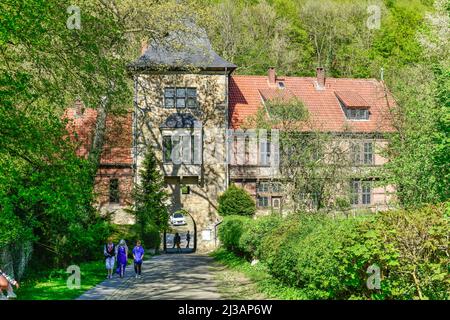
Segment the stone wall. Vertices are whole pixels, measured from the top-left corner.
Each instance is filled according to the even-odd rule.
[[[224,143],[217,138],[226,127],[227,121],[226,91],[227,77],[222,74],[208,74],[142,74],[137,77],[137,133],[136,157],[137,173],[141,167],[148,145],[152,146],[160,165],[161,171],[164,175],[167,189],[170,194],[170,209],[171,213],[181,209],[187,210],[192,216],[197,226],[197,249],[201,252],[213,250],[215,243],[214,225],[218,221],[217,208],[217,200],[220,193],[224,192],[227,185],[226,172],[227,166],[222,160],[207,155],[207,150],[212,149],[224,155],[225,148]],[[163,131],[167,134],[171,129],[160,129],[169,116],[177,112],[189,114],[201,122],[203,160],[201,165],[187,164],[183,169],[179,166],[168,164],[163,165],[162,144],[162,135]],[[197,87],[197,98],[198,104],[196,108],[170,109],[164,107],[164,87]],[[189,186],[189,194],[181,194],[182,185]]]

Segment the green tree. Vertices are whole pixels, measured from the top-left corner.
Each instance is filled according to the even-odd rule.
[[[168,195],[164,187],[164,181],[162,176],[158,169],[158,164],[153,151],[151,147],[149,147],[140,171],[139,176],[140,181],[135,187],[133,194],[134,202],[134,206],[131,212],[135,215],[136,221],[136,225],[138,236],[145,241],[146,239],[155,238],[155,234],[167,229],[169,214],[167,204]],[[155,244],[153,240],[149,240],[146,245]]]
[[[219,198],[218,202],[219,204],[218,209],[218,213],[222,216],[232,215],[251,216],[256,212],[256,208],[255,201],[247,191],[232,184]]]

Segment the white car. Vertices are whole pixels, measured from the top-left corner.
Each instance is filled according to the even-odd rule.
[[[170,216],[170,223],[175,226],[176,225],[185,225],[187,224],[185,218],[183,214],[179,213],[176,213]]]

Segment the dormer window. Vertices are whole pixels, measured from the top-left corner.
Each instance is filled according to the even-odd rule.
[[[195,108],[197,105],[197,92],[196,88],[184,87],[166,87],[164,90],[164,104],[165,108],[175,108],[179,109],[188,108]]]
[[[343,107],[345,108],[343,108],[346,115],[347,119],[352,120],[368,120],[369,118],[369,110],[365,109],[350,109]]]
[[[370,113],[369,110],[370,106],[357,92],[349,91],[336,91],[335,94],[347,119],[350,120],[369,120]]]

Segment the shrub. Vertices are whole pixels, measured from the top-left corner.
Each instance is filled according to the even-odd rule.
[[[239,246],[243,252],[244,252],[251,258],[260,258],[262,253],[261,250],[261,244],[267,236],[283,222],[282,216],[277,215],[272,215],[268,216],[265,216],[252,221],[248,228],[244,231],[241,237]]]
[[[364,225],[364,246],[370,253],[370,262],[378,265],[381,270],[381,290],[372,294],[373,298],[384,299],[448,299],[450,290],[450,280],[448,276],[448,268],[449,264],[448,249],[449,222],[445,214],[444,205],[438,206],[429,206],[414,210],[398,210],[381,213],[372,221]]]
[[[218,213],[222,216],[232,215],[251,216],[256,212],[256,205],[254,200],[248,192],[243,189],[236,186],[233,183],[218,199],[219,206],[218,207]]]
[[[244,253],[240,245],[240,240],[244,232],[248,227],[252,220],[250,218],[239,216],[226,216],[223,221],[219,227],[219,233],[218,231],[219,238],[223,246],[227,249],[233,252],[240,254]]]

